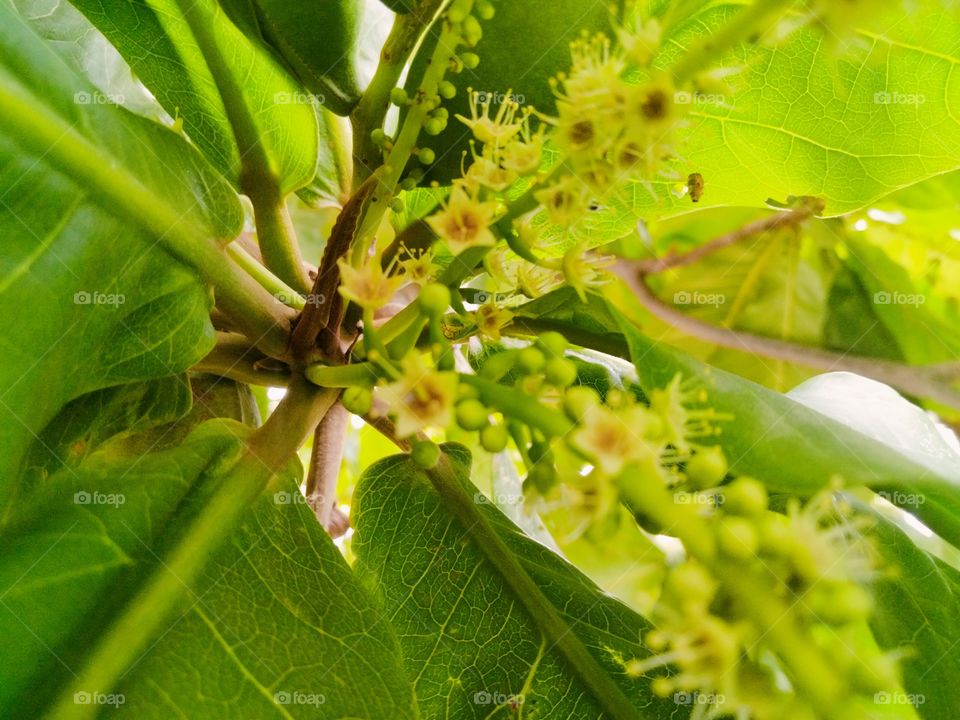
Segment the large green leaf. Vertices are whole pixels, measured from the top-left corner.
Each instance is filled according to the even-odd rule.
[[[100,181],[124,185],[135,177],[139,192],[152,194],[160,213],[198,234],[232,238],[240,228],[242,216],[235,193],[180,136],[154,123],[113,106],[87,102],[96,93],[28,28],[9,5],[0,5],[0,91],[10,104],[0,105],[0,227],[4,228],[4,251],[0,259],[0,312],[4,319],[0,342],[5,359],[0,370],[0,413],[5,431],[0,436],[0,464],[11,471],[0,488],[0,505],[5,505],[28,445],[69,400],[106,387],[183,372],[207,352],[215,339],[208,319],[211,295],[196,277],[155,244],[161,231],[144,218],[142,228],[117,218],[98,185],[62,169],[75,154],[98,153]],[[59,140],[48,148],[30,133],[33,126],[58,129]]]
[[[815,410],[798,401],[733,374],[709,366],[642,333],[622,314],[616,313],[645,393],[666,386],[679,374],[705,393],[708,405],[729,419],[715,422],[721,432],[716,438],[736,472],[758,477],[774,491],[808,495],[825,486],[834,475],[841,475],[848,484],[897,490],[893,497],[922,495],[924,503],[909,508],[950,542],[960,543],[960,472],[954,458],[944,453],[917,454],[887,443],[882,437],[867,435],[851,426]]]
[[[194,718],[198,720],[221,718],[362,718],[370,720],[400,720],[418,717],[411,685],[406,678],[397,641],[390,626],[318,522],[293,480],[277,483],[257,502],[228,545],[214,558],[161,637],[116,689],[126,698],[121,715],[133,718]]]
[[[890,521],[875,513],[874,524],[871,534],[875,546],[887,565],[886,572],[874,585],[873,591],[876,607],[871,620],[871,627],[878,642],[883,648],[904,649],[909,653],[903,661],[903,682],[907,697],[894,699],[905,702],[913,699],[922,718],[952,718],[957,708],[954,684],[960,675],[960,631],[956,619],[960,613],[960,572],[920,549]]]
[[[169,114],[183,119],[183,129],[217,168],[237,184],[241,169],[241,157],[215,79],[175,0],[117,0],[108,4],[96,0],[77,0],[73,3],[112,42]],[[242,83],[243,95],[272,167],[284,191],[290,191],[306,185],[315,175],[318,152],[318,118],[316,104],[320,99],[307,93],[253,33],[245,34],[218,5],[210,0],[201,0],[201,9],[214,17],[212,32],[235,77]]]
[[[384,607],[399,637],[424,717],[482,718],[522,716],[578,719],[604,717],[596,698],[587,693],[579,676],[540,632],[498,569],[488,560],[464,527],[448,511],[426,476],[407,456],[395,456],[372,465],[362,478],[355,495],[354,518],[357,567],[383,595]],[[527,537],[479,494],[469,479],[470,453],[452,445],[446,449],[455,464],[460,489],[474,497],[492,526],[604,670],[609,673],[635,708],[636,717],[682,717],[685,709],[651,695],[648,678],[630,679],[625,672],[623,662],[648,654],[639,641],[648,626],[645,620],[601,590],[550,550]]]

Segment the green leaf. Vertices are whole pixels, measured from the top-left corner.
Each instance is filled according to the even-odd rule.
[[[773,491],[809,495],[824,487],[834,475],[841,475],[849,485],[906,491],[896,495],[921,493],[927,502],[909,509],[950,542],[960,543],[960,473],[955,459],[937,452],[920,458],[897,447],[806,406],[800,402],[738,376],[707,366],[691,357],[641,334],[625,316],[614,311],[626,339],[644,392],[665,387],[678,374],[705,393],[707,405],[730,419],[714,423],[720,431],[715,440],[724,450],[734,471],[759,478]]]
[[[147,2],[124,0],[107,5],[97,0],[77,0],[74,4],[111,41],[169,114],[183,119],[183,130],[218,170],[238,185],[241,169],[241,158],[225,108],[212,73],[175,0],[151,0]],[[258,38],[241,31],[219,5],[211,5],[211,0],[202,0],[203,11],[214,14],[213,34],[235,77],[242,82],[244,96],[270,162],[284,193],[305,186],[316,175],[318,151],[318,122],[315,101],[287,71]]]
[[[360,92],[356,71],[356,59],[360,17],[362,9],[360,0],[327,0],[323,2],[290,3],[284,0],[253,0],[262,32],[294,71],[305,87],[323,97],[323,104],[340,115],[347,115],[359,98]]]
[[[892,333],[880,320],[871,296],[858,275],[845,265],[837,274],[831,287],[827,303],[827,315],[824,326],[824,345],[828,348],[858,356],[903,361],[903,355]]]
[[[956,620],[960,612],[960,572],[919,548],[895,525],[875,511],[871,511],[875,523],[870,534],[878,551],[888,567],[888,574],[876,581],[873,588],[875,608],[870,625],[880,647],[904,650],[908,653],[902,662],[904,687],[907,694],[916,696],[918,713],[925,718],[950,717],[956,708],[955,681],[960,675],[960,632]]]
[[[468,151],[469,129],[454,117],[458,114],[470,118],[470,101],[467,88],[490,93],[494,100],[511,92],[519,102],[531,104],[544,113],[552,114],[556,108],[555,97],[546,79],[570,66],[569,42],[577,38],[582,30],[604,30],[609,28],[610,13],[603,3],[586,5],[580,0],[553,0],[547,13],[539,0],[510,0],[494,4],[497,12],[491,20],[482,21],[483,37],[472,51],[482,59],[476,69],[466,69],[454,81],[460,89],[455,99],[444,104],[450,112],[450,122],[443,134],[424,142],[436,149],[437,161],[427,175],[427,181],[435,179],[445,184],[460,175],[461,153]],[[406,87],[409,94],[414,95],[439,38],[439,29],[434,27],[414,57]]]
[[[502,568],[493,565],[463,525],[453,517],[425,475],[406,455],[381,460],[366,471],[355,494],[354,518],[357,567],[382,594],[385,609],[398,634],[424,717],[470,718],[510,717],[512,712],[547,718],[604,717],[598,699],[586,692],[580,673],[548,642],[505,580]],[[477,500],[478,508],[532,580],[556,608],[599,665],[613,680],[635,708],[635,717],[678,717],[685,714],[672,701],[655,698],[649,691],[649,678],[630,679],[622,663],[648,654],[639,641],[649,627],[644,619],[599,589],[592,582],[544,546],[528,538],[477,492],[469,479],[470,453],[452,445],[446,449],[456,468],[458,490]]]
[[[400,720],[418,717],[411,685],[405,676],[399,646],[389,624],[315,518],[294,481],[278,483],[254,505],[228,545],[214,557],[175,614],[169,628],[117,688],[127,700],[121,709],[123,717],[164,719],[172,716],[208,720],[219,718],[368,718],[372,720]]]

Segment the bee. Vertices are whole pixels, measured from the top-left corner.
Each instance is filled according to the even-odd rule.
[[[703,194],[705,185],[703,177],[700,173],[695,172],[689,175],[687,181],[687,188],[692,202],[697,203],[701,198]]]

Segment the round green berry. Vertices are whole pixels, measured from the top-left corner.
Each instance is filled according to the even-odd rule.
[[[544,348],[548,355],[557,356],[563,356],[569,346],[568,342],[564,336],[557,332],[549,331],[539,336],[538,341],[540,345]]]
[[[371,411],[373,402],[373,395],[371,389],[364,387],[350,387],[345,390],[341,399],[341,403],[345,409],[349,412],[359,416],[367,415]]]
[[[485,450],[491,453],[498,453],[502,451],[506,448],[509,437],[506,427],[501,424],[489,424],[481,429],[480,434],[480,443]]]
[[[696,605],[704,605],[709,604],[715,594],[716,584],[708,572],[698,564],[688,561],[679,565],[671,571],[666,580],[665,591],[673,598],[681,602]]]
[[[464,66],[468,69],[474,69],[478,67],[480,63],[480,57],[474,53],[467,52],[462,54],[460,58]]]
[[[425,165],[429,165],[435,162],[436,158],[436,154],[434,150],[430,148],[423,148],[419,150],[417,156],[419,161]]]
[[[725,512],[745,516],[757,516],[767,510],[768,498],[766,487],[754,478],[742,477],[737,479],[723,490],[723,503]]]
[[[495,14],[495,8],[489,0],[479,0],[475,5],[474,10],[479,18],[482,20],[489,20],[493,18]]]
[[[385,145],[389,139],[385,132],[382,129],[378,128],[372,131],[370,135],[372,142],[376,145],[381,147]]]
[[[541,371],[544,367],[546,363],[546,359],[543,353],[535,347],[527,347],[520,350],[517,356],[517,365],[524,374],[535,374]]]
[[[425,469],[430,469],[436,466],[439,460],[441,452],[439,446],[432,442],[426,441],[420,441],[413,444],[411,451],[411,457],[417,465]]]
[[[717,537],[719,549],[728,556],[740,559],[749,559],[756,554],[758,547],[758,536],[753,523],[745,519],[737,517],[725,517],[720,522],[717,529]]]
[[[450,304],[451,300],[451,295],[448,287],[439,283],[430,283],[422,288],[419,297],[419,303],[422,310],[433,317],[441,314],[446,311]]]
[[[561,357],[554,357],[547,361],[544,370],[544,374],[547,382],[556,387],[563,388],[570,386],[577,380],[577,368],[575,363],[568,359]]]
[[[575,386],[570,388],[564,393],[563,406],[565,411],[570,419],[579,422],[584,416],[590,407],[599,405],[600,399],[597,393],[591,388],[584,386]]]
[[[478,20],[473,15],[469,15],[463,20],[462,27],[462,36],[466,44],[471,47],[476,46],[482,38],[483,34],[482,28]]]
[[[525,489],[532,487],[542,495],[546,495],[556,484],[557,478],[554,467],[549,463],[536,463],[529,471],[526,479],[524,483]]]
[[[790,556],[795,542],[793,534],[787,520],[784,516],[774,513],[767,513],[762,519],[759,525],[760,547],[764,553],[776,556]]]
[[[722,450],[718,446],[702,448],[686,463],[686,475],[692,486],[698,489],[711,488],[721,483],[727,472],[728,466]]]
[[[401,106],[409,104],[410,100],[405,90],[400,87],[395,87],[391,90],[390,97],[391,103],[398,106]]]
[[[439,94],[445,99],[453,99],[457,93],[457,88],[452,82],[444,80],[439,84],[438,89]]]
[[[489,424],[488,411],[484,404],[477,400],[467,399],[458,403],[456,407],[456,418],[457,422],[464,430],[471,431],[480,430]]]
[[[424,130],[428,135],[435,136],[440,135],[445,130],[447,123],[445,119],[433,117],[427,120],[424,125]]]

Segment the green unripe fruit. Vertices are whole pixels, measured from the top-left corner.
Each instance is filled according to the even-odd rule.
[[[351,413],[360,416],[366,415],[371,411],[373,403],[373,393],[369,388],[361,387],[350,387],[345,390],[341,399],[341,403],[346,410]]]
[[[468,46],[473,47],[477,45],[483,36],[483,30],[478,20],[470,14],[463,20],[462,27],[462,35],[465,42]]]
[[[564,395],[563,404],[565,412],[570,419],[578,422],[583,418],[589,408],[600,404],[600,399],[597,393],[591,388],[584,386],[575,386],[568,389]]]
[[[387,143],[388,137],[382,129],[378,128],[371,131],[370,136],[373,143],[379,147],[383,146]]]
[[[439,446],[434,443],[427,441],[423,441],[414,443],[411,450],[411,457],[417,465],[425,469],[430,469],[436,466],[439,460],[441,452]]]
[[[490,424],[480,430],[480,443],[485,450],[491,453],[497,453],[501,452],[506,448],[509,437],[506,427],[501,424],[494,425]]]
[[[719,548],[726,555],[739,559],[749,559],[756,554],[758,547],[758,539],[756,530],[753,523],[745,519],[736,517],[724,517],[720,522],[717,529],[717,537]]]
[[[457,404],[456,409],[456,418],[457,422],[464,430],[471,431],[479,430],[485,427],[489,424],[489,414],[487,409],[480,401],[469,399],[464,400]]]
[[[724,506],[724,511],[728,513],[745,516],[757,516],[766,511],[768,503],[768,495],[765,486],[753,478],[740,477],[723,490]]]
[[[787,556],[791,554],[795,540],[787,521],[785,517],[772,513],[768,513],[762,519],[759,526],[761,548],[767,554],[779,556]]]
[[[692,486],[698,489],[710,488],[720,484],[727,473],[728,467],[727,462],[722,450],[718,446],[702,448],[686,463],[686,475]]]
[[[548,360],[544,369],[544,374],[547,382],[556,387],[563,388],[570,386],[577,380],[577,368],[575,363],[563,357],[555,357]]]
[[[429,118],[424,125],[424,130],[428,135],[435,136],[439,135],[446,129],[447,123],[444,119],[438,118]]]
[[[479,18],[482,20],[489,20],[493,18],[495,14],[495,7],[487,0],[479,0],[475,5],[474,10]]]
[[[424,148],[419,150],[417,156],[420,162],[426,165],[432,164],[436,159],[436,155],[434,150],[430,148]]]
[[[535,374],[541,371],[544,367],[546,363],[546,359],[543,353],[539,350],[533,347],[528,347],[520,350],[517,356],[517,365],[521,371],[527,374]]]
[[[438,94],[445,99],[453,99],[457,93],[457,89],[455,85],[449,81],[442,81],[438,87]]]
[[[538,341],[540,345],[544,348],[548,355],[557,356],[562,356],[570,346],[564,336],[557,332],[549,331],[539,336]]]
[[[391,90],[390,97],[391,103],[398,106],[403,106],[409,104],[410,100],[405,90],[399,87],[395,87]]]
[[[451,301],[451,295],[448,287],[439,283],[431,283],[422,288],[419,297],[419,305],[424,312],[432,316],[436,316],[442,314],[448,309]]]
[[[474,69],[478,67],[480,63],[480,58],[476,53],[463,53],[460,58],[464,66],[468,69]]]

